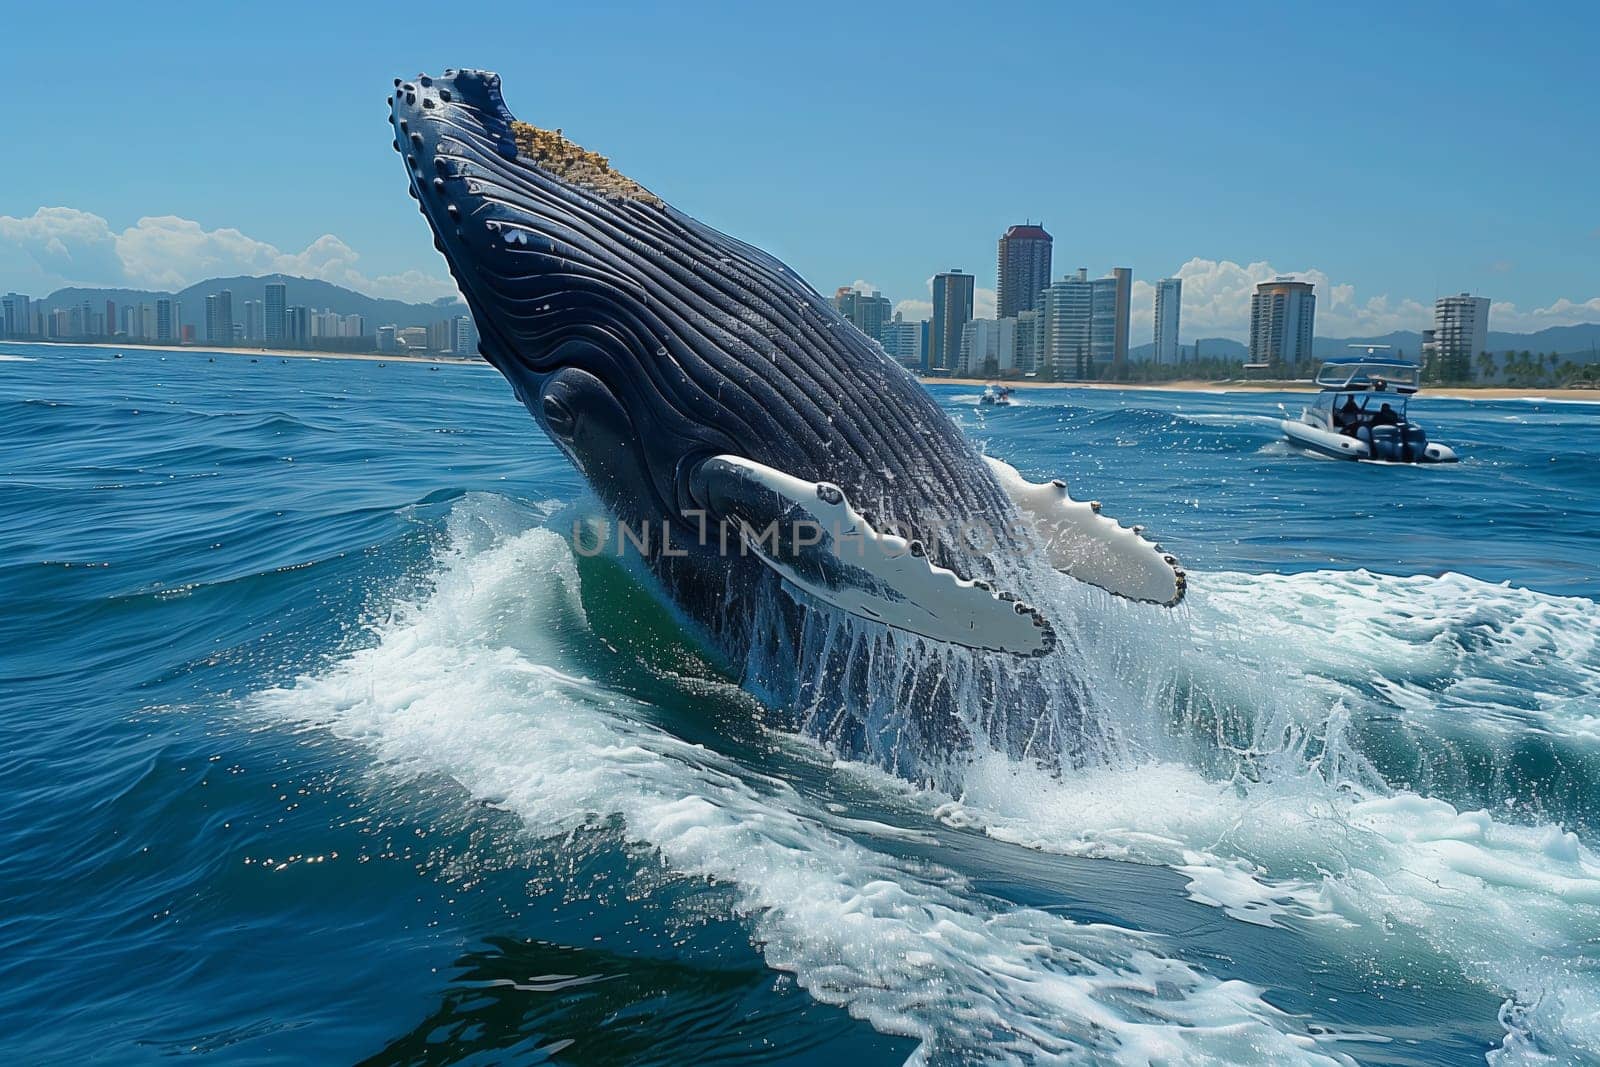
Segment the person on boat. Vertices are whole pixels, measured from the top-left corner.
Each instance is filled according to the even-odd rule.
[[[1335,420],[1336,427],[1343,433],[1353,437],[1360,422],[1361,410],[1356,403],[1353,394],[1348,396],[1343,406],[1338,409]]]
[[[1388,403],[1383,403],[1380,409],[1373,418],[1373,426],[1397,426],[1401,420]]]

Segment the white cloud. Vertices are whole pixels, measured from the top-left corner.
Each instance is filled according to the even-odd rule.
[[[457,294],[453,282],[414,270],[373,278],[358,269],[359,254],[336,235],[324,234],[298,253],[288,253],[230,227],[207,231],[198,222],[175,216],[147,216],[121,232],[114,231],[103,217],[72,208],[46,207],[25,218],[0,215],[0,237],[26,252],[42,269],[70,284],[150,288],[176,290],[209,277],[279,273],[325,280],[375,296],[423,302]]]
[[[1316,333],[1321,336],[1373,336],[1401,330],[1419,331],[1433,325],[1432,303],[1409,298],[1395,298],[1386,294],[1361,297],[1353,284],[1336,282],[1320,269],[1284,270],[1264,261],[1241,265],[1234,262],[1192,258],[1173,275],[1183,279],[1182,332],[1184,339],[1216,335],[1245,339],[1248,335],[1250,297],[1257,283],[1284,275],[1316,284]],[[1508,301],[1491,304],[1490,327],[1495,331],[1532,332],[1548,327],[1600,321],[1600,296],[1582,302],[1562,298],[1545,307],[1524,311]],[[1134,281],[1131,333],[1134,345],[1148,341],[1153,327],[1154,286],[1149,282]]]
[[[974,301],[974,318],[995,318],[997,310],[997,290],[975,286]]]
[[[1490,308],[1490,328],[1497,331],[1534,332],[1548,327],[1596,322],[1600,322],[1600,296],[1583,301],[1561,298],[1546,307],[1522,311],[1512,302],[1492,302]]]
[[[1191,258],[1172,275],[1183,280],[1182,333],[1187,338],[1217,335],[1243,339],[1248,335],[1250,299],[1258,283],[1286,276],[1316,285],[1316,331],[1323,336],[1366,336],[1407,329],[1418,330],[1432,323],[1431,307],[1413,299],[1397,300],[1385,295],[1360,298],[1354,285],[1336,282],[1320,269],[1285,270],[1263,260],[1244,265],[1235,262]],[[1148,282],[1134,283],[1135,344],[1151,331],[1154,289]]]

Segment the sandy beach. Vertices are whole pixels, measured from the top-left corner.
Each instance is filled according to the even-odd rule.
[[[480,358],[460,359],[449,356],[424,356],[378,353],[358,353],[231,347],[37,341],[14,341],[19,344],[105,349],[116,351],[144,351],[235,356],[346,360],[383,363],[396,362],[487,368],[488,364]],[[1033,380],[1007,380],[1001,384],[1018,389],[1088,389],[1122,391],[1196,392],[1217,394],[1270,392],[1311,393],[1318,391],[1309,380],[1209,380],[1188,379],[1160,382],[1117,383],[1105,382],[1049,382]],[[1470,400],[1541,398],[1600,402],[1600,388],[1537,387],[1521,388],[1501,387],[1451,386],[1424,390],[1427,397]],[[981,389],[991,383],[986,379],[921,377],[924,385],[953,385]]]

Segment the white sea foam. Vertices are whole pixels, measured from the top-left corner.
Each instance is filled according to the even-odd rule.
[[[0,353],[0,362],[34,362],[36,358],[8,353]]]
[[[1588,752],[1600,703],[1600,647],[1595,604],[1457,576],[1395,578],[1358,571],[1288,575],[1194,574],[1185,618],[1146,617],[1142,634],[1113,607],[1090,637],[1090,659],[1107,667],[1095,690],[1111,694],[1098,713],[1114,718],[1133,739],[1134,759],[1057,779],[990,755],[968,772],[962,799],[935,809],[936,816],[1047,852],[1161,864],[1187,875],[1191,897],[1254,924],[1291,923],[1403,971],[1409,955],[1421,951],[1444,955],[1467,976],[1509,998],[1501,1019],[1509,1029],[1499,1063],[1587,1062],[1600,1059],[1600,856],[1559,826],[1513,824],[1430,797],[1387,788],[1366,756],[1350,747],[1350,718],[1355,707],[1401,719],[1422,756],[1442,755],[1468,739],[1488,751],[1534,732]],[[1174,709],[1165,724],[1147,714],[1151,707]]]
[[[1213,573],[1200,580],[1191,606],[1196,642],[1225,650],[1229,670],[1305,681],[1332,697],[1348,696],[1352,685],[1381,694],[1393,711],[1439,731],[1511,736],[1530,730],[1586,741],[1595,740],[1594,723],[1600,709],[1600,606],[1589,599],[1557,596],[1459,575],[1391,577],[1360,570],[1289,575]]]
[[[576,568],[565,542],[547,530],[496,530],[497,519],[461,506],[453,516],[453,548],[425,602],[402,606],[376,631],[376,643],[292,686],[259,695],[259,707],[290,721],[315,723],[368,746],[385,774],[440,773],[518,813],[535,835],[557,835],[619,815],[630,839],[652,848],[675,871],[731,884],[769,965],[792,974],[817,998],[843,1007],[885,1032],[918,1037],[923,1057],[1033,1061],[1223,1064],[1333,1062],[1344,1058],[1241,982],[1220,980],[1170,956],[1145,935],[1025,907],[1005,908],[976,893],[955,873],[897,860],[845,835],[874,832],[868,823],[841,819],[786,785],[647,724],[641,706],[563,667],[562,647],[586,634]]]
[[[1357,572],[1290,576],[1194,575],[1190,605],[1175,619],[1078,590],[1072,600],[1102,713],[1114,717],[1121,742],[1107,765],[1051,776],[991,754],[975,761],[959,799],[898,789],[929,817],[1037,850],[1166,866],[1186,875],[1190,896],[1249,924],[1290,925],[1401,973],[1418,954],[1449,959],[1470,979],[1507,997],[1502,1063],[1575,1062],[1600,1056],[1600,978],[1591,950],[1600,927],[1600,859],[1560,827],[1514,825],[1417,794],[1389,792],[1344,738],[1349,707],[1377,692],[1402,713],[1426,721],[1448,702],[1492,712],[1467,728],[1490,733],[1530,721],[1581,740],[1595,716],[1579,713],[1600,689],[1592,604],[1454,577],[1397,579]],[[676,871],[731,884],[768,963],[883,1031],[919,1037],[924,1055],[1144,1062],[1305,1062],[1338,1055],[1241,983],[1215,979],[1140,934],[1027,908],[1006,908],[972,892],[960,875],[901,862],[860,839],[906,840],[920,831],[845,819],[775,780],[649,725],[639,704],[572,670],[562,650],[588,638],[571,552],[557,535],[469,500],[452,512],[452,545],[427,600],[399,607],[366,648],[288,688],[260,695],[261,708],[365,742],[386,774],[441,773],[519,813],[533,834],[556,835],[613,816]]]
[[[1591,947],[1600,925],[1600,859],[1572,835],[1552,826],[1514,826],[1412,793],[1374,797],[1329,791],[1319,779],[1219,785],[1184,767],[1167,764],[1080,773],[1067,782],[1044,778],[1007,761],[988,759],[970,777],[966,797],[935,810],[943,820],[981,827],[996,838],[1051,852],[1167,865],[1189,876],[1191,897],[1247,922],[1297,925],[1345,951],[1380,960],[1400,974],[1419,953],[1444,955],[1470,978],[1507,997],[1508,1039],[1498,1058],[1503,1063],[1590,1062],[1600,1053],[1600,979]]]

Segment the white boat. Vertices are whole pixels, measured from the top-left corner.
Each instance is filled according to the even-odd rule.
[[[1280,423],[1283,433],[1292,444],[1335,458],[1400,463],[1447,463],[1459,460],[1455,452],[1447,446],[1429,441],[1423,428],[1408,418],[1408,402],[1420,389],[1420,365],[1382,354],[1389,346],[1352,346],[1366,350],[1364,355],[1329,359],[1321,365],[1315,383],[1322,389],[1297,419],[1285,418]]]
[[[1010,406],[1013,402],[1011,398],[1012,388],[996,384],[988,384],[978,398],[981,405],[996,406]]]

